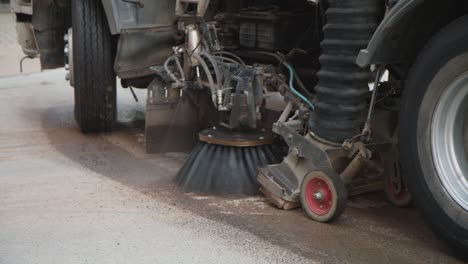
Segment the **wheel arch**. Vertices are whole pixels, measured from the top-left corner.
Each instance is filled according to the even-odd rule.
[[[468,2],[461,0],[448,0],[444,1],[430,0],[400,0],[389,12],[379,26],[372,38],[367,48],[361,51],[356,62],[361,67],[378,64],[389,64],[411,65],[421,50],[432,36],[441,29],[452,21],[468,13]]]
[[[171,0],[145,1],[139,0],[127,0],[123,1],[107,0],[101,0],[106,14],[111,33],[114,35],[122,33],[122,31],[131,30],[137,30],[165,26],[174,25],[176,20],[175,11],[175,1]]]
[[[111,34],[118,35],[118,42],[114,68],[120,79],[131,79],[149,76],[155,73],[148,67],[153,65],[162,64],[172,53],[172,48],[176,29],[175,0],[169,0],[147,1],[137,0],[101,0],[104,8]]]

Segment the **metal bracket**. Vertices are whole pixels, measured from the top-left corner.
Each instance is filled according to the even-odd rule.
[[[142,2],[145,0],[120,0],[124,2],[138,5],[138,7],[142,8],[144,7],[144,3]]]
[[[308,0],[306,1],[314,5],[318,5],[320,2],[320,0]]]
[[[315,168],[331,168],[331,163],[329,158],[327,152],[320,148],[315,144],[310,141],[311,139],[309,135],[305,137],[292,128],[285,124],[286,123],[278,122],[273,125],[273,132],[277,133],[283,137],[290,148],[296,149],[299,157],[307,159],[313,161]]]
[[[192,4],[197,5],[196,13],[195,16],[198,17],[204,17],[210,2],[209,0],[177,0],[176,5],[176,15],[179,16],[186,16],[191,14],[187,14],[187,9],[191,3]]]

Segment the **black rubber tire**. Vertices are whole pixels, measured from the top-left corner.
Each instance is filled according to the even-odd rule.
[[[111,34],[101,1],[91,0],[73,0],[72,5],[73,56],[73,74],[75,93],[75,118],[83,133],[110,132],[113,128],[116,117],[116,75],[113,69],[115,55],[115,47],[113,38]]]
[[[313,220],[324,223],[332,222],[341,216],[344,211],[345,211],[347,203],[347,190],[345,185],[343,181],[340,176],[336,174],[331,172],[327,174],[323,172],[319,171],[313,171],[306,175],[303,180],[301,184],[301,188],[300,199],[302,207],[307,216]],[[325,182],[330,188],[332,196],[332,202],[330,210],[326,213],[322,215],[316,213],[308,206],[307,199],[307,194],[306,189],[309,182],[315,179],[319,179]]]
[[[464,254],[468,251],[468,212],[458,205],[451,197],[444,187],[437,173],[434,163],[434,158],[432,154],[431,133],[432,117],[439,99],[449,83],[462,73],[468,70],[468,15],[447,26],[433,38],[423,50],[414,64],[409,74],[405,85],[405,89],[400,116],[400,154],[403,172],[407,175],[408,186],[415,199],[416,204],[422,212],[426,221],[430,223],[436,233],[458,251]]]

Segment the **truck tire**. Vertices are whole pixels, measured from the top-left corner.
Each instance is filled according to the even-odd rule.
[[[468,15],[459,19],[442,29],[428,44],[423,50],[414,64],[408,76],[405,86],[400,119],[401,164],[404,172],[407,176],[408,186],[415,199],[416,204],[422,212],[426,221],[430,223],[437,235],[447,242],[463,255],[468,253],[468,104]]]
[[[116,117],[116,75],[113,69],[113,65],[115,57],[115,47],[113,38],[110,31],[101,1],[91,0],[82,0],[78,1],[72,1],[72,20],[73,62],[73,72],[71,72],[75,91],[75,118],[83,133],[108,132],[112,130]]]

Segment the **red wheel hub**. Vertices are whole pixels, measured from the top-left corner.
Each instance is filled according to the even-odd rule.
[[[326,181],[320,178],[314,178],[309,181],[306,186],[305,194],[307,205],[312,212],[316,214],[321,216],[327,214],[331,209],[333,205],[333,201],[334,197],[329,185]]]

